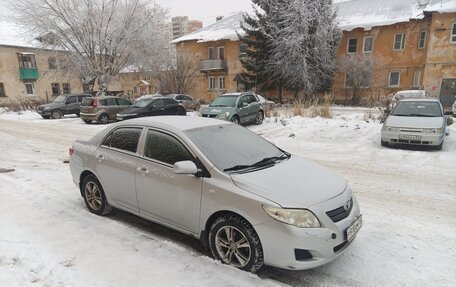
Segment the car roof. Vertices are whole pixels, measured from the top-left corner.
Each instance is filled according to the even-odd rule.
[[[193,129],[206,127],[220,125],[228,125],[232,124],[232,123],[216,119],[212,119],[200,117],[190,116],[155,116],[151,117],[145,117],[128,120],[119,122],[118,126],[127,125],[133,125],[148,126],[160,128],[167,130],[178,130],[183,131]]]
[[[440,100],[436,98],[406,98],[408,99],[403,99],[399,101],[402,102],[415,102],[419,101],[428,102],[436,102],[440,103]]]
[[[233,92],[231,93],[226,93],[221,95],[220,97],[237,97],[245,95],[254,95],[254,93],[250,92]]]
[[[113,96],[96,96],[98,97],[93,97],[97,99],[101,99],[116,98],[121,98],[123,97]]]

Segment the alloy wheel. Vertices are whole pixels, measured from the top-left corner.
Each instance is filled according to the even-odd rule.
[[[224,263],[231,265],[235,267],[241,268],[247,265],[250,260],[251,254],[251,249],[250,244],[245,235],[238,229],[232,226],[224,226],[217,231],[215,238],[215,243],[218,254]]]
[[[101,193],[99,188],[97,184],[91,181],[86,184],[86,185],[84,190],[86,199],[88,204],[92,209],[97,210],[101,207],[102,202]]]

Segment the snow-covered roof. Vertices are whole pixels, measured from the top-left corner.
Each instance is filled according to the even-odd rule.
[[[245,33],[241,27],[243,20],[242,12],[238,12],[238,13],[220,20],[213,24],[181,37],[174,40],[170,43],[177,43],[185,41],[197,40],[198,44],[199,43],[222,40],[230,40],[235,41],[239,39],[237,33],[244,35]]]
[[[15,46],[21,47],[40,48],[40,43],[36,40],[30,38],[26,33],[20,26],[10,22],[2,21],[0,18],[0,45]]]
[[[420,19],[424,18],[424,12],[438,12],[442,13],[451,12],[456,12],[456,0],[334,0],[338,13],[339,27],[345,31],[350,31],[357,28],[362,28],[369,30],[375,26],[383,26],[403,22],[407,22],[413,19]]]

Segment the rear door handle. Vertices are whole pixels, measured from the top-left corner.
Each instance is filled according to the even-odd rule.
[[[149,170],[147,168],[143,167],[138,167],[137,170],[137,172],[144,176],[144,175],[148,175],[149,174]]]

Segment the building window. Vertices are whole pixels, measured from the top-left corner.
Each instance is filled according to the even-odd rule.
[[[239,47],[239,53],[240,57],[245,56],[247,51],[247,45],[245,44],[241,44]]]
[[[60,95],[60,84],[58,83],[51,83],[52,96],[56,96]]]
[[[224,50],[225,52],[223,45],[222,47],[218,47],[218,59],[222,59],[223,60],[225,55]]]
[[[391,87],[398,87],[400,84],[400,71],[392,71],[389,73],[388,86]]]
[[[209,87],[208,85],[209,90],[214,90],[215,88],[215,78],[213,77],[208,77]]]
[[[413,82],[412,86],[414,87],[418,87],[420,86],[421,70],[415,70],[414,73]]]
[[[357,39],[355,38],[351,38],[353,39],[348,39],[348,53],[356,53],[357,47]]]
[[[56,59],[52,57],[51,57],[47,59],[49,60],[48,61],[49,69],[54,70],[57,68],[56,61]]]
[[[67,94],[71,93],[70,84],[71,83],[63,83],[62,86],[63,94]]]
[[[405,46],[405,33],[397,33],[399,34],[395,34],[394,38],[394,42],[393,49],[396,50],[404,50]]]
[[[454,23],[453,23],[451,31],[450,43],[455,44],[456,44],[456,22]]]
[[[364,37],[363,52],[364,52],[368,53],[373,51],[374,37],[372,36],[366,36],[368,37]]]
[[[209,47],[208,49],[208,53],[209,59],[215,59],[215,53],[214,53],[215,51],[214,47]]]
[[[427,35],[427,31],[425,30],[421,30],[423,31],[420,31],[419,43],[418,48],[420,49],[424,49],[425,47]]]
[[[4,86],[4,84],[2,83],[0,83],[0,97],[6,97]]]
[[[59,59],[59,61],[60,69],[64,70],[68,68],[68,64],[66,59]]]
[[[30,53],[19,53],[18,56],[19,64],[20,68],[27,68],[36,69],[36,66],[35,55]]]
[[[218,89],[223,90],[225,89],[225,77],[221,76],[223,77],[219,77],[218,80]]]
[[[33,83],[29,82],[25,82],[27,83],[23,83],[25,84],[26,92],[27,95],[34,95],[34,88]]]

